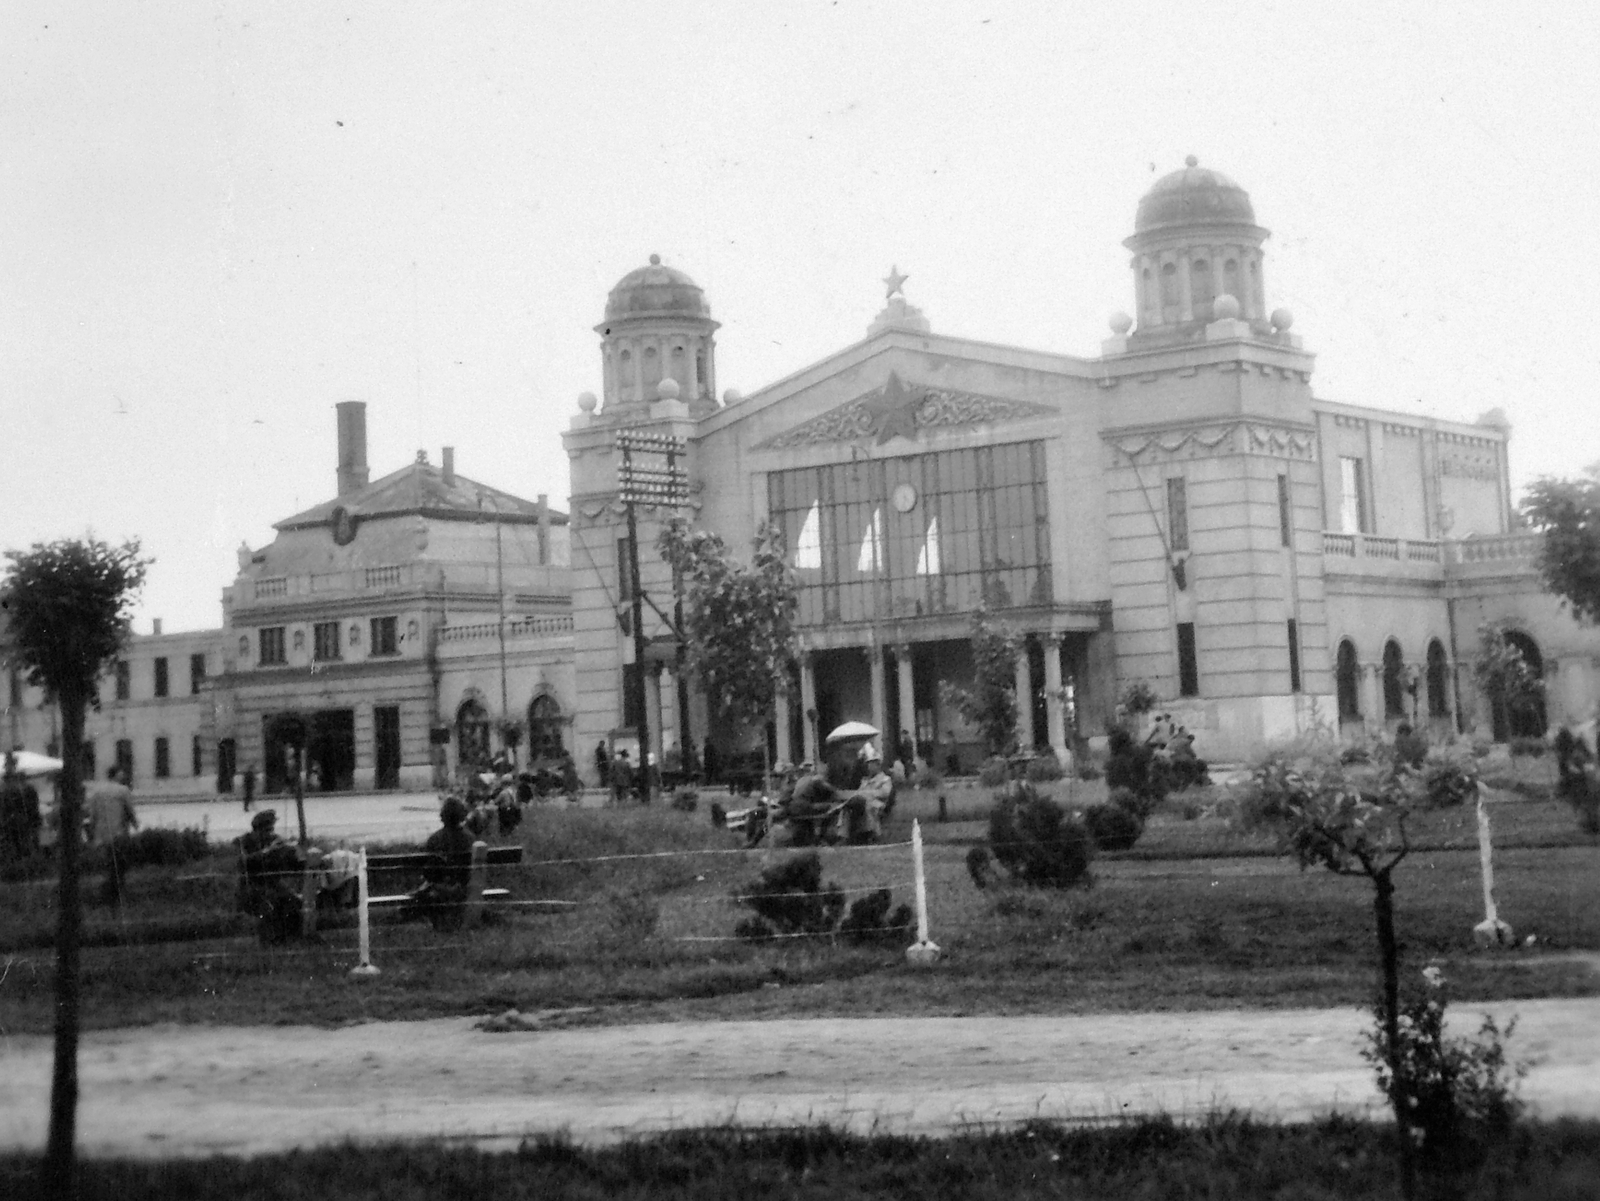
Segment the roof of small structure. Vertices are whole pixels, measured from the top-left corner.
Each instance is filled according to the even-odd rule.
[[[1190,155],[1184,168],[1170,173],[1157,180],[1139,202],[1135,223],[1136,232],[1142,233],[1165,228],[1199,225],[1233,224],[1255,226],[1255,217],[1248,193],[1230,177],[1213,169],[1200,167],[1196,158]]]
[[[629,272],[611,289],[604,314],[609,321],[630,317],[667,316],[710,318],[710,309],[702,289],[684,272],[661,264],[660,255],[651,255],[649,264]]]
[[[456,474],[452,485],[445,485],[442,468],[419,460],[387,475],[346,496],[337,497],[275,523],[279,531],[333,524],[339,508],[358,519],[414,515],[443,520],[474,521],[498,519],[509,524],[533,524],[540,518],[538,504]],[[553,524],[567,524],[567,514],[550,508],[547,519]]]

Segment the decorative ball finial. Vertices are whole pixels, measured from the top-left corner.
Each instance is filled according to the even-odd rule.
[[[656,387],[657,397],[662,400],[675,400],[679,397],[681,389],[677,381],[670,376],[661,380]]]
[[[1213,318],[1217,320],[1233,320],[1239,317],[1241,310],[1239,302],[1236,297],[1226,292],[1217,297],[1213,303]]]
[[[592,413],[596,408],[598,403],[597,398],[594,393],[586,391],[578,396],[577,400],[578,406],[583,413]]]
[[[743,399],[742,394],[737,388],[729,388],[724,391],[723,399],[724,405],[732,405],[738,403]]]
[[[1195,168],[1198,164],[1198,158],[1194,155],[1191,154],[1186,157],[1185,162],[1187,168]]]
[[[661,263],[661,258],[659,254],[651,254],[649,258],[649,262],[651,266],[659,266]]]
[[[1116,311],[1109,316],[1109,326],[1113,333],[1119,337],[1126,335],[1132,327],[1132,319],[1126,312]]]
[[[1292,312],[1288,308],[1280,307],[1272,312],[1270,319],[1273,328],[1280,332],[1285,332],[1292,327],[1294,319]]]

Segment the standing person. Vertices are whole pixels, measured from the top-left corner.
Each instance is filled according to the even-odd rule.
[[[608,753],[606,743],[602,740],[597,744],[594,754],[594,759],[599,785],[602,789],[610,787],[611,758]]]
[[[16,770],[14,754],[8,752],[5,757],[3,774],[0,778],[0,857],[6,860],[27,858],[37,844],[38,830],[42,823],[37,794]]]
[[[256,783],[256,772],[255,767],[253,763],[247,765],[243,773],[243,810],[249,812],[254,799]]]
[[[916,753],[915,744],[909,731],[901,729],[897,750],[897,758],[903,765],[905,776],[908,781],[914,777]]]
[[[631,798],[634,783],[632,767],[628,750],[624,748],[618,750],[611,766],[610,778],[614,802],[619,804]]]
[[[108,770],[106,782],[92,783],[86,788],[84,801],[88,820],[90,844],[96,846],[107,846],[120,836],[138,827],[138,819],[131,800],[131,791],[122,780],[118,767],[112,766]]]

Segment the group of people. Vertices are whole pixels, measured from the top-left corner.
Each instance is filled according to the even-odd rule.
[[[842,841],[854,846],[878,842],[895,802],[896,784],[874,745],[848,742],[828,746],[823,772],[818,772],[809,760],[794,766],[781,761],[773,769],[777,800],[730,814],[713,807],[724,825],[743,830],[748,846],[760,843],[775,822],[787,825],[791,846],[833,845]]]
[[[53,781],[51,803],[43,806],[37,785],[18,770],[15,752],[7,752],[0,767],[0,863],[27,859],[41,852],[52,853],[60,838],[59,776]],[[105,780],[85,782],[82,813],[82,838],[91,846],[104,848],[139,825],[128,787],[122,780],[120,768],[112,766]]]
[[[1156,760],[1168,768],[1174,787],[1181,789],[1204,782],[1207,775],[1207,765],[1199,759],[1194,749],[1194,737],[1186,728],[1175,723],[1170,713],[1162,713],[1156,718],[1145,740]]]

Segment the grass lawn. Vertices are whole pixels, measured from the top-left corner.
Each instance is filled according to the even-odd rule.
[[[932,936],[948,953],[940,969],[921,974],[904,967],[899,945],[851,946],[813,938],[754,945],[730,937],[745,910],[730,899],[783,851],[744,852],[705,816],[668,809],[572,810],[559,803],[534,809],[521,832],[527,863],[496,873],[518,900],[564,899],[577,907],[559,915],[510,906],[487,928],[452,936],[382,918],[373,927],[377,979],[351,981],[355,932],[348,914],[316,944],[262,949],[234,910],[234,856],[223,851],[195,865],[133,871],[123,909],[88,908],[83,1019],[92,1028],[157,1022],[316,1023],[483,1012],[593,1007],[575,1020],[604,1022],[683,1018],[1054,1012],[1365,1004],[1375,985],[1371,892],[1366,882],[1297,869],[1258,835],[1243,836],[1217,814],[1226,802],[1218,790],[1168,800],[1133,851],[1096,860],[1093,887],[1063,893],[975,889],[965,870],[965,851],[984,835],[987,793],[946,789],[948,822],[938,824],[936,794],[910,794],[897,809],[886,838],[901,843],[913,815],[924,817]],[[1457,1000],[1600,993],[1600,973],[1562,952],[1600,950],[1600,848],[1579,833],[1566,806],[1507,793],[1493,806],[1500,914],[1536,946],[1492,955],[1473,950],[1471,927],[1483,917],[1472,811],[1431,814],[1419,832],[1424,847],[1397,872],[1399,925],[1407,963],[1444,962]],[[50,1024],[54,888],[27,881],[0,887],[0,1029],[46,1031]],[[912,864],[907,846],[823,850],[826,877],[855,895],[889,886],[896,902],[911,900]],[[1075,783],[1076,803],[1093,800],[1098,784]]]
[[[247,1199],[466,1198],[693,1198],[697,1201],[757,1197],[848,1199],[953,1197],[1023,1201],[1033,1198],[1144,1199],[1179,1197],[1274,1201],[1377,1201],[1398,1196],[1390,1130],[1346,1121],[1294,1126],[1259,1125],[1232,1116],[1190,1129],[1156,1119],[1096,1130],[1034,1123],[1015,1131],[967,1134],[943,1139],[850,1135],[826,1128],[753,1132],[721,1130],[687,1131],[608,1148],[580,1149],[555,1138],[526,1143],[514,1151],[494,1152],[429,1143],[333,1148],[254,1158],[183,1161],[89,1161],[81,1166],[79,1195],[84,1201],[211,1196]],[[1424,1174],[1422,1196],[1505,1201],[1588,1201],[1600,1176],[1600,1123],[1565,1122],[1522,1127],[1490,1162]],[[0,1157],[0,1192],[17,1201],[38,1197],[36,1161],[28,1156]]]

